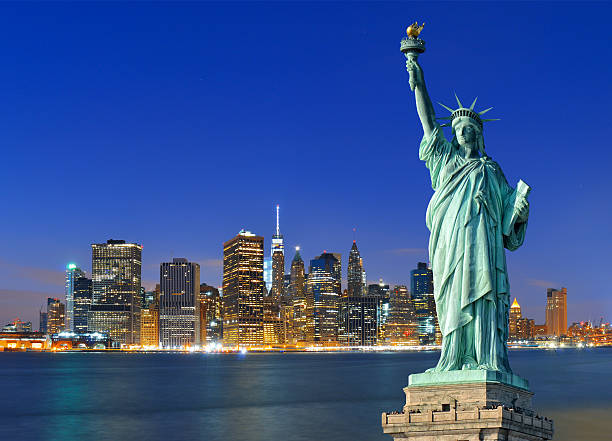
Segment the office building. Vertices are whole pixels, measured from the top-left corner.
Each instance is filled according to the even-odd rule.
[[[279,306],[284,299],[285,294],[284,285],[285,266],[284,253],[284,240],[283,236],[280,232],[279,217],[279,204],[276,207],[276,229],[275,233],[272,237],[271,249],[272,265],[272,286],[270,294],[274,300],[275,305]]]
[[[142,295],[141,318],[141,327],[140,344],[144,347],[159,347],[159,303],[160,285],[157,283],[155,291],[145,291]]]
[[[418,327],[420,343],[424,345],[436,344],[441,342],[441,334],[438,322],[434,295],[433,274],[432,270],[428,268],[426,263],[418,262],[417,268],[411,271],[411,298],[414,300],[416,317],[419,323]]]
[[[365,288],[366,290],[365,279],[365,271],[363,266],[363,262],[356,244],[356,240],[353,240],[353,244],[349,253],[347,277],[348,287],[348,297],[355,297],[366,295]]]
[[[58,298],[48,298],[47,303],[47,334],[51,335],[59,333],[65,330],[65,304],[61,302]]]
[[[92,300],[92,279],[88,278],[83,275],[73,278],[73,324],[72,331],[76,333],[87,333],[88,329],[88,316]]]
[[[293,333],[292,339],[295,343],[302,342],[306,342],[306,276],[304,267],[304,263],[299,252],[300,247],[296,247],[296,252],[291,264],[290,275],[290,283],[288,293],[293,305],[292,327]]]
[[[379,298],[371,296],[360,296],[354,297],[349,296],[339,299],[339,341],[342,346],[376,346],[378,337],[378,328],[377,324],[378,318]]]
[[[73,263],[69,263],[66,267],[65,280],[65,293],[66,309],[65,326],[66,330],[73,331],[75,330],[74,325],[74,300],[75,278],[84,277],[85,275],[81,269],[77,267],[77,265]]]
[[[548,288],[547,291],[546,316],[546,328],[548,335],[559,337],[567,334],[567,288],[561,288],[561,290],[553,288]]]
[[[39,331],[43,334],[47,334],[47,311],[42,309],[39,312]]]
[[[221,343],[223,335],[222,304],[222,300],[218,289],[203,283],[200,286],[200,294],[201,334],[201,345],[213,343]]]
[[[338,341],[338,304],[341,294],[341,261],[340,254],[326,252],[311,260],[309,270],[306,293],[306,336],[308,342],[324,345],[332,345]]]
[[[160,268],[159,324],[159,343],[162,348],[184,348],[200,345],[200,268],[199,264],[191,262],[184,258],[175,258],[170,262],[161,263]]]
[[[142,246],[134,243],[127,243],[123,240],[116,240],[110,239],[106,243],[92,244],[92,302],[88,316],[88,331],[108,334],[115,344],[140,344],[141,294],[141,278]]]
[[[420,345],[418,330],[418,322],[416,316],[414,303],[410,298],[407,287],[403,285],[397,285],[391,292],[389,306],[389,315],[386,326],[384,343],[390,345],[407,346]]]
[[[264,302],[263,295],[264,289],[263,270],[264,238],[243,229],[233,238],[223,244],[223,307],[224,311],[223,340],[225,346],[253,346],[262,345],[264,341],[263,329],[264,309]]]

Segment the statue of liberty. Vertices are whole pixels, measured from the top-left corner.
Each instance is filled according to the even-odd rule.
[[[415,94],[417,110],[424,132],[418,155],[429,170],[434,193],[427,209],[426,222],[430,232],[429,255],[434,277],[434,293],[440,327],[442,334],[442,350],[438,364],[430,372],[480,369],[511,373],[507,350],[509,302],[509,286],[504,249],[515,250],[523,244],[529,211],[527,198],[529,187],[520,180],[516,190],[510,187],[499,165],[486,154],[484,144],[482,115],[490,109],[478,113],[474,109],[476,99],[468,109],[457,98],[458,110],[441,105],[451,112],[447,126],[451,125],[453,138],[450,142],[445,138],[441,126],[437,123],[433,106],[425,85],[423,73],[416,56],[407,56],[406,66],[410,76],[410,84]]]

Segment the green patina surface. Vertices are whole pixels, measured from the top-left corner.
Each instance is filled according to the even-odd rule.
[[[482,370],[453,370],[455,371],[433,372],[428,372],[409,375],[409,386],[425,386],[449,384],[463,384],[470,383],[493,382],[501,383],[520,388],[525,390],[529,390],[529,381],[517,375],[498,371]]]
[[[416,49],[402,41],[402,49],[407,59],[406,64],[424,134],[419,148],[419,156],[429,170],[434,192],[427,209],[426,222],[430,231],[429,254],[434,280],[434,294],[439,324],[442,335],[442,349],[439,363],[426,373],[410,376],[416,381],[426,381],[430,384],[444,382],[498,381],[510,384],[517,382],[528,388],[525,381],[513,375],[508,360],[507,346],[510,293],[505,250],[514,251],[522,245],[525,237],[529,212],[528,196],[530,188],[521,180],[515,189],[509,185],[499,164],[486,153],[483,132],[483,123],[491,120],[480,117],[491,109],[475,111],[476,100],[469,106],[464,106],[457,97],[458,109],[442,106],[452,113],[448,117],[438,118],[426,88],[423,71],[418,62],[418,55],[424,51],[424,43]],[[442,126],[451,126],[451,138],[446,138]],[[443,125],[438,124],[437,119],[445,119],[450,121]]]

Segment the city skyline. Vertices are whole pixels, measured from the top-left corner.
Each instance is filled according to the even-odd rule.
[[[115,5],[39,6],[7,4],[2,6],[3,49],[10,67],[0,73],[7,110],[2,114],[8,165],[0,177],[4,190],[10,215],[0,219],[4,239],[0,261],[0,320],[33,320],[47,297],[63,297],[65,265],[71,261],[90,272],[89,245],[113,237],[144,244],[142,277],[150,289],[162,262],[182,255],[201,265],[203,281],[219,287],[221,278],[220,243],[244,227],[264,237],[267,257],[275,203],[282,206],[285,251],[299,244],[305,263],[326,249],[348,256],[354,226],[368,278],[395,285],[406,284],[416,261],[427,261],[427,236],[423,213],[432,192],[417,153],[420,131],[406,85],[407,77],[397,43],[410,19],[425,18],[428,34],[427,71],[433,99],[447,103],[454,91],[465,101],[477,96],[503,120],[486,126],[487,152],[502,164],[512,185],[521,177],[533,188],[526,247],[507,256],[512,297],[519,298],[524,314],[543,324],[546,288],[568,287],[568,323],[612,316],[612,301],[607,297],[609,253],[599,233],[610,226],[612,185],[604,170],[611,158],[605,110],[612,97],[608,82],[610,66],[597,60],[609,58],[604,5],[413,5],[408,12],[405,5],[252,5],[211,7],[203,4],[152,7],[144,18],[138,5],[127,8]],[[457,38],[457,20],[480,23],[474,47],[459,53],[451,43]],[[516,45],[516,33],[507,31],[526,21],[541,24],[525,31],[538,48]],[[197,205],[189,215],[180,214],[184,227],[167,235],[167,225],[176,221],[173,208],[185,203]],[[260,50],[237,55],[245,26]],[[452,82],[442,72],[486,56],[478,70],[454,68]],[[192,155],[189,164],[165,154],[176,147]],[[567,78],[568,50],[581,80]],[[589,22],[589,31],[567,35],[576,22]],[[125,190],[126,181],[136,196],[115,200],[111,196]],[[253,189],[253,196],[231,202],[247,188]],[[194,191],[175,194],[175,181]],[[66,202],[67,194],[81,193],[80,201]],[[112,206],[113,210],[98,210],[92,201]],[[230,163],[235,169],[230,180],[225,170]],[[322,183],[330,184],[324,191],[312,191]]]

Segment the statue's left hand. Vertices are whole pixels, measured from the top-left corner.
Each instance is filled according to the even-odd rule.
[[[515,211],[517,215],[517,221],[520,222],[526,222],[528,218],[529,214],[529,205],[528,201],[524,198],[521,198],[516,207],[515,206]]]

